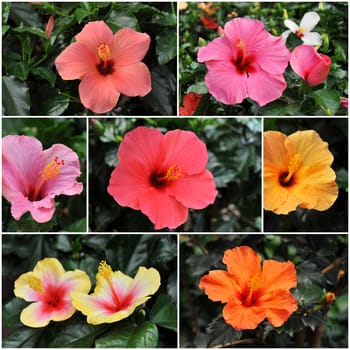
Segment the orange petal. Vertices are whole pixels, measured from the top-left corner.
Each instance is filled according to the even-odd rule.
[[[288,290],[297,286],[297,278],[295,266],[292,262],[281,262],[274,260],[265,260],[263,264],[264,288],[263,286],[264,292],[268,292],[281,289]]]
[[[204,290],[210,300],[214,301],[220,301],[224,303],[228,302],[234,295],[234,286],[231,275],[225,271],[218,270],[214,270],[209,272],[209,274],[202,277],[199,284],[199,288]]]
[[[261,257],[257,253],[247,246],[241,246],[230,250],[226,250],[222,259],[223,263],[227,265],[227,269],[230,274],[234,276],[235,283],[237,283],[240,288],[244,288],[248,285],[250,278],[257,274],[261,272],[261,263],[260,265]]]

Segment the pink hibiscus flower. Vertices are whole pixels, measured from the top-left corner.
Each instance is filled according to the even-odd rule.
[[[66,272],[60,262],[54,258],[45,258],[37,263],[32,271],[22,274],[15,282],[14,294],[18,297],[32,303],[23,310],[20,317],[21,322],[27,326],[35,328],[43,327],[49,324],[50,321],[63,321],[69,318],[74,314],[76,310],[72,304],[71,293],[76,292],[88,293],[91,287],[91,283],[87,274],[80,270],[68,271]]]
[[[206,168],[208,160],[208,155],[205,144],[192,132],[179,130],[168,131],[164,136],[158,129],[139,127],[127,133],[119,148],[117,156],[119,161],[111,176],[107,192],[122,206],[127,206],[137,210],[141,210],[155,225],[155,229],[167,228],[174,229],[185,222],[188,216],[188,208],[202,209],[214,202],[217,193],[212,174]]]
[[[11,213],[15,220],[19,220],[23,214],[29,211],[35,221],[41,223],[49,221],[52,217],[55,210],[55,204],[54,197],[61,194],[68,195],[80,194],[83,189],[82,183],[78,183],[76,179],[80,174],[80,165],[78,157],[76,153],[66,146],[61,144],[54,144],[48,149],[43,151],[42,144],[36,138],[28,136],[9,135],[2,139],[2,185],[3,195],[11,204]]]
[[[108,26],[102,21],[89,22],[75,38],[76,42],[70,45],[56,58],[55,64],[58,72],[64,80],[80,79],[79,93],[82,104],[87,108],[97,113],[106,113],[116,106],[120,93],[131,97],[138,96],[144,96],[151,91],[151,75],[146,65],[141,62],[148,50],[150,43],[150,37],[145,33],[140,33],[128,28],[121,29],[114,34]]]
[[[287,85],[284,79],[283,74],[288,64],[290,54],[281,37],[274,37],[265,30],[262,22],[257,20],[245,18],[236,18],[226,23],[224,27],[224,36],[215,39],[206,46],[198,49],[198,62],[205,62],[208,72],[205,77],[205,82],[210,93],[219,101],[228,105],[238,104],[248,97],[252,99],[262,106],[277,99],[281,96]]]
[[[295,48],[291,53],[290,64],[294,72],[304,80],[308,83],[309,86],[314,86],[318,85],[322,83],[326,80],[330,70],[331,62],[331,58],[326,55],[318,53],[315,48],[311,45],[300,45]]]

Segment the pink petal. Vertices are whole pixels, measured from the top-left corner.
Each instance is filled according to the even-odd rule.
[[[81,174],[80,169],[80,163],[77,154],[68,147],[64,145],[60,144],[55,144],[43,152],[44,162],[44,167],[51,162],[57,157],[59,161],[64,161],[64,165],[61,166],[59,174],[55,177],[47,181],[43,188],[44,192],[56,195],[64,194],[67,195],[71,195],[80,194],[83,189],[83,185],[75,180]]]
[[[225,37],[221,37],[213,40],[214,41],[209,42],[207,46],[199,48],[198,53],[198,62],[205,62],[213,60],[214,61],[227,61],[231,60],[232,56],[232,51],[229,40]]]
[[[27,136],[10,135],[3,138],[2,143],[3,172],[2,176],[3,180],[3,195],[10,200],[15,196],[17,192],[21,192],[25,196],[30,194],[33,190],[38,177],[42,168],[42,145],[36,138]]]
[[[179,202],[174,198],[167,195],[166,191],[159,190],[154,188],[150,188],[148,192],[143,195],[140,199],[140,208],[143,213],[148,216],[150,220],[154,223],[156,231],[163,228],[175,229],[186,221],[188,216],[188,208],[185,207]]]
[[[148,94],[151,90],[151,75],[149,70],[145,64],[141,62],[137,62],[139,63],[135,63],[123,66],[116,66],[114,71],[111,76],[111,78],[116,89],[123,94],[131,97],[136,96],[140,96],[142,97]]]
[[[299,45],[292,51],[290,59],[290,64],[295,73],[305,80],[307,79],[309,73],[313,68],[319,61],[319,59],[313,46],[309,45]]]
[[[174,165],[178,166],[188,175],[200,173],[205,169],[208,161],[208,155],[206,146],[192,131],[172,130],[165,134],[160,147],[164,151],[165,157],[161,164],[167,169]]]
[[[209,70],[205,77],[205,82],[208,88],[209,93],[213,95],[217,100],[225,104],[229,105],[233,105],[241,102],[248,97],[247,84],[247,79],[246,74],[239,74],[233,65],[234,64],[219,62],[208,62],[207,66]]]
[[[283,92],[287,86],[287,84],[284,79],[283,75],[272,75],[268,73],[261,70],[261,71],[251,74],[247,80],[248,84],[248,94],[250,98],[251,98],[259,104],[259,106],[263,106],[281,97]]]
[[[120,95],[119,91],[115,87],[110,75],[103,76],[99,73],[95,73],[84,77],[79,86],[79,94],[81,101],[85,108],[87,108],[96,113],[104,113],[108,112],[113,109],[116,105]]]
[[[210,172],[206,170],[201,173],[196,175],[183,177],[177,181],[175,181],[173,186],[169,186],[168,193],[173,196],[186,207],[194,209],[202,209],[206,207],[210,204],[214,203],[217,193],[214,180]]]
[[[75,37],[78,42],[88,46],[92,52],[96,52],[96,60],[97,58],[97,51],[98,47],[102,44],[107,44],[112,51],[114,37],[112,31],[104,21],[93,21],[86,24],[81,32]]]
[[[144,33],[140,33],[128,28],[124,28],[116,32],[114,36],[114,40],[113,49],[111,55],[116,65],[119,66],[129,65],[138,62],[142,60],[146,54],[149,48],[150,42],[150,38],[148,34]]]
[[[96,66],[98,61],[95,53],[88,46],[83,43],[75,42],[67,47],[56,59],[55,62],[56,68],[62,79],[66,80],[81,79],[87,74],[93,71],[97,71]]]
[[[330,70],[331,65],[331,61],[330,57],[327,56],[322,54],[318,54],[320,57],[320,61],[313,68],[310,72],[308,76],[307,81],[310,86],[315,86],[320,84],[326,80]]]

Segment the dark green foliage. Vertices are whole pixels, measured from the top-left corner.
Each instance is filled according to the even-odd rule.
[[[316,235],[312,234],[296,235],[256,235],[252,234],[240,235],[219,235],[215,234],[207,235],[200,235],[182,235],[180,242],[180,316],[181,332],[180,343],[181,347],[269,347],[347,347],[348,322],[347,309],[348,244],[347,235]],[[233,327],[226,323],[222,316],[223,303],[211,301],[198,286],[200,278],[211,270],[226,270],[226,266],[221,261],[225,251],[243,245],[249,246],[265,259],[272,259],[280,261],[292,261],[295,265],[298,279],[297,288],[291,290],[298,303],[298,310],[292,314],[286,323],[280,327],[273,327],[266,319],[254,330],[248,330],[236,331]],[[334,292],[337,298],[331,304],[327,304],[324,299],[327,292]]]
[[[208,168],[212,173],[219,193],[214,204],[202,210],[190,211],[190,218],[178,231],[261,231],[260,213],[261,183],[260,170],[261,156],[261,124],[259,119],[223,119],[205,118],[189,119],[185,118],[173,119],[149,119],[90,119],[90,184],[90,231],[154,231],[154,226],[142,212],[119,206],[107,192],[107,188],[110,176],[117,162],[117,149],[125,134],[139,125],[158,128],[162,132],[176,129],[191,130],[206,144],[209,156]]]
[[[85,109],[80,102],[78,91],[79,81],[64,81],[57,73],[54,63],[56,58],[73,40],[75,35],[81,31],[85,24],[91,21],[104,20],[114,32],[125,27],[147,33],[151,38],[151,46],[143,61],[152,73],[152,91],[144,98],[137,97],[131,98],[124,96],[120,98],[116,107],[108,115],[176,115],[176,68],[177,40],[176,31],[177,23],[175,2],[142,3],[110,2],[55,3],[51,2],[29,3],[2,2],[3,48],[2,64],[3,68],[2,93],[4,115],[94,115],[91,111]],[[54,17],[55,24],[51,34],[48,38],[45,33],[45,27],[50,16]]]
[[[180,103],[186,93],[195,92],[204,95],[208,102],[200,115],[222,115],[226,116],[261,115],[291,116],[296,115],[347,115],[347,110],[340,106],[340,98],[347,97],[347,85],[348,17],[348,4],[344,2],[313,3],[287,2],[249,2],[242,3],[222,2],[214,2],[210,8],[214,12],[209,14],[199,8],[198,2],[188,2],[188,7],[179,13],[180,32],[179,61]],[[246,99],[242,103],[231,106],[222,104],[209,94],[204,81],[206,70],[205,64],[197,62],[197,55],[198,49],[219,36],[217,29],[212,29],[205,26],[200,19],[200,15],[210,18],[223,28],[226,22],[237,17],[245,17],[252,18],[262,21],[265,25],[265,29],[275,36],[279,36],[287,29],[284,24],[285,14],[288,13],[288,18],[299,24],[304,14],[310,11],[316,11],[320,16],[320,21],[313,30],[321,34],[323,43],[318,52],[328,55],[332,61],[331,70],[326,82],[314,87],[307,87],[288,65],[284,75],[288,86],[281,98],[262,107],[250,99]],[[287,41],[287,48],[291,50],[302,43],[295,35],[290,34]]]
[[[2,240],[3,272],[3,315],[2,319],[3,331],[2,347],[67,347],[72,348],[107,347],[152,347],[177,347],[177,309],[176,305],[177,257],[176,235],[68,235],[63,234],[59,235],[48,234],[42,235],[16,235],[4,235]],[[152,267],[156,268],[161,276],[161,286],[155,295],[143,305],[137,308],[131,316],[119,322],[95,326],[87,324],[86,317],[77,311],[69,320],[58,322],[51,322],[47,327],[36,329],[27,327],[20,323],[19,314],[29,303],[12,295],[14,282],[21,274],[32,270],[36,263],[45,257],[54,257],[58,258],[66,270],[82,269],[90,276],[93,290],[95,286],[95,279],[100,261],[106,259],[114,271],[119,270],[133,278],[139,266]],[[129,254],[121,256],[121,252]],[[135,243],[137,247],[134,252]]]

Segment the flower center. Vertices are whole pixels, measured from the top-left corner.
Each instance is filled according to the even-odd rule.
[[[47,181],[55,177],[60,173],[60,169],[65,163],[63,159],[60,161],[59,162],[57,155],[54,159],[54,161],[48,163],[45,167],[41,174],[42,179],[45,181]]]
[[[113,271],[112,271],[111,267],[105,260],[101,261],[98,268],[98,272],[101,276],[107,280],[110,280]]]
[[[97,64],[97,68],[99,72],[103,75],[107,75],[111,73],[113,70],[113,61],[109,58],[111,58],[111,52],[110,48],[107,44],[103,43],[98,46],[97,51],[98,57],[100,58],[100,62]]]
[[[258,272],[254,275],[248,280],[248,290],[249,288],[248,295],[244,298],[243,303],[246,305],[252,305],[255,301],[257,297],[256,293],[255,292],[261,288],[263,284],[262,275],[262,274]]]
[[[237,38],[235,43],[238,50],[236,57],[232,58],[231,62],[235,67],[240,75],[246,74],[248,78],[250,73],[254,73],[256,70],[254,64],[256,60],[255,55],[247,55],[246,52],[246,42],[242,39]]]
[[[288,166],[288,172],[284,172],[280,175],[279,180],[280,184],[285,187],[292,185],[293,183],[294,176],[301,166],[302,166],[303,162],[303,157],[299,154],[295,154],[290,160]]]
[[[296,30],[295,34],[300,38],[304,37],[304,33],[305,29],[301,27],[300,28]]]
[[[43,285],[41,280],[35,276],[31,276],[28,282],[30,288],[35,291],[42,294],[44,291]]]
[[[177,165],[173,165],[168,168],[168,169],[165,174],[158,174],[156,173],[151,175],[151,183],[156,187],[161,187],[165,185],[170,181],[174,181],[179,179],[182,175],[182,171],[180,167]]]

